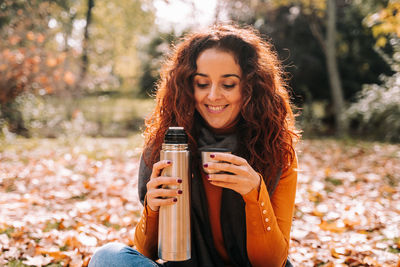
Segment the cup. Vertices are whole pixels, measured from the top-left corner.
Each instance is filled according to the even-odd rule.
[[[225,162],[223,161],[216,160],[210,157],[210,155],[216,152],[221,153],[226,153],[230,154],[232,153],[228,150],[230,149],[222,148],[205,148],[207,149],[202,149],[201,152],[202,164],[203,164],[207,162]],[[217,170],[213,170],[206,168],[203,167],[204,172],[208,174],[224,173]]]

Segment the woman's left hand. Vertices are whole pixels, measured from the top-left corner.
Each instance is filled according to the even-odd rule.
[[[220,162],[204,162],[203,167],[207,169],[219,171],[224,172],[229,172],[230,174],[222,173],[224,174],[208,174],[208,179],[213,185],[231,189],[243,195],[244,195],[256,188],[259,190],[261,179],[259,175],[249,164],[244,158],[232,154],[224,153],[220,153],[216,152],[211,155],[211,159],[219,161],[224,161],[224,163]]]

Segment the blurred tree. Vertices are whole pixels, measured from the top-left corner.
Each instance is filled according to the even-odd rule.
[[[345,116],[344,117],[345,106],[343,94],[342,82],[340,78],[337,62],[336,44],[337,26],[336,24],[337,16],[336,0],[327,0],[327,21],[326,19],[327,28],[325,40],[325,50],[322,42],[323,51],[326,57],[327,69],[328,69],[331,92],[333,101],[335,114],[336,127],[337,134],[342,136],[347,135],[348,131],[348,123]],[[315,30],[315,36],[321,36],[321,32],[316,30],[313,26],[315,24],[311,24],[311,28],[314,33]]]
[[[309,28],[313,36],[319,43],[325,57],[326,67],[328,73],[328,77],[330,85],[332,101],[334,106],[334,110],[336,126],[336,133],[340,135],[345,135],[347,132],[347,123],[344,115],[344,101],[342,85],[337,64],[336,47],[336,36],[337,32],[336,27],[336,7],[337,5],[336,0],[316,0],[318,1],[301,0],[271,1],[272,4],[261,1],[254,0],[250,2],[251,7],[258,10],[258,6],[266,5],[277,6],[290,6],[297,9],[299,13],[302,10],[302,14],[306,16]],[[324,26],[325,31],[321,30]]]
[[[351,105],[347,112],[347,115],[351,121],[354,129],[363,136],[372,137],[379,140],[398,142],[400,141],[400,2],[396,1],[388,1],[387,5],[380,7],[376,7],[375,10],[369,13],[365,20],[365,25],[371,28],[376,39],[375,48],[391,67],[394,72],[393,76],[382,75],[381,80],[384,82],[380,85],[376,84],[365,84],[362,91],[357,96],[357,101]],[[393,49],[393,56],[387,53],[388,48]]]
[[[326,21],[327,16],[326,11],[325,1],[296,1],[292,0],[275,2],[271,1],[247,1],[225,0],[223,9],[228,11],[232,20],[245,24],[252,24],[264,34],[271,38],[278,52],[292,76],[290,84],[296,93],[301,95],[308,102],[317,99],[330,99],[328,91],[323,89],[330,87],[328,82],[331,75],[327,75],[327,56],[325,36],[327,34]],[[378,77],[381,73],[390,73],[390,68],[377,54],[372,48],[374,40],[370,30],[362,25],[363,13],[369,13],[372,7],[361,10],[361,6],[354,2],[349,3],[340,2],[337,12],[341,19],[337,22],[336,49],[339,70],[342,78],[342,83],[345,89],[343,97],[350,101],[356,93],[361,90],[361,84],[368,82],[379,82]]]
[[[143,43],[141,48],[140,48],[143,52],[140,59],[142,63],[141,67],[142,71],[139,81],[139,86],[140,90],[138,93],[138,97],[147,97],[152,96],[155,92],[155,87],[157,82],[159,78],[159,73],[161,66],[162,60],[163,62],[165,56],[169,54],[171,46],[179,37],[174,31],[163,33],[156,30],[151,36],[149,41]]]
[[[137,84],[137,80],[139,76],[139,62],[137,53],[138,39],[151,29],[154,24],[154,8],[150,0],[119,0],[118,2],[103,0],[97,0],[96,5],[93,9],[93,20],[90,32],[92,36],[89,45],[90,56],[89,73],[91,78],[87,85],[90,91],[106,91],[119,87],[123,89],[131,91]]]
[[[88,53],[89,33],[89,29],[92,19],[92,10],[95,4],[94,0],[87,0],[87,8],[86,17],[85,21],[86,21],[84,30],[84,34],[82,44],[82,62],[80,74],[80,82],[81,82],[85,79],[87,72],[89,62],[88,59]]]
[[[138,69],[138,61],[136,57],[136,48],[138,36],[146,32],[153,24],[154,20],[152,2],[148,0],[125,0],[115,1],[97,0],[94,7],[94,0],[21,0],[17,1],[5,0],[0,2],[0,59],[0,128],[7,126],[13,131],[21,134],[28,135],[21,118],[16,99],[21,93],[28,92],[41,95],[54,94],[61,94],[70,105],[66,104],[68,110],[67,114],[72,116],[74,109],[72,97],[80,90],[88,88],[92,90],[114,88],[120,86],[120,81],[127,80],[130,88],[137,77]],[[85,82],[76,86],[82,78]]]
[[[48,26],[51,12],[58,8],[56,4],[50,1],[44,1],[37,0],[33,1],[5,1],[0,5],[2,12],[1,11],[2,23],[0,31],[0,36],[3,41],[0,44],[0,121],[8,125],[9,130],[27,136],[29,135],[23,123],[22,118],[15,100],[19,95],[25,92],[37,93],[42,95],[54,93],[62,89],[64,84],[72,85],[75,80],[75,76],[73,72],[68,70],[63,70],[60,66],[67,56],[67,53],[60,53],[50,49],[52,36]]]

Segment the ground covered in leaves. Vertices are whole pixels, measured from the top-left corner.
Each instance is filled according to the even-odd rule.
[[[111,241],[118,241],[132,245],[134,231],[142,209],[137,196],[137,176],[141,139],[137,137],[118,139],[36,140],[14,139],[0,144],[0,266],[86,266],[96,247]],[[359,142],[347,142],[331,140],[305,140],[297,148],[300,163],[295,216],[292,229],[290,255],[292,263],[296,266],[399,266],[400,242],[400,145]]]

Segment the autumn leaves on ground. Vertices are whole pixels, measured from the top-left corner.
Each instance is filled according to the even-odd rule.
[[[124,139],[106,139],[50,140],[43,139],[35,140],[16,139],[0,145],[0,266],[86,266],[96,247],[111,241],[118,241],[132,245],[134,230],[142,209],[137,196],[137,175],[140,152],[140,140],[136,137]],[[300,164],[295,216],[292,229],[290,255],[294,266],[399,266],[400,248],[400,145],[359,142],[348,142],[329,140],[305,140],[297,147]]]

